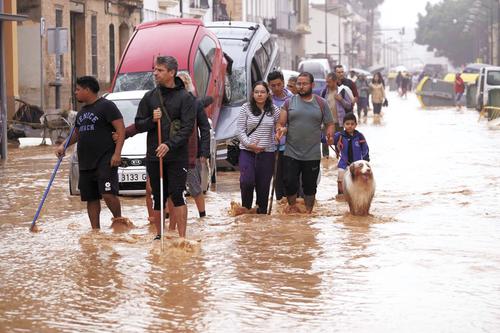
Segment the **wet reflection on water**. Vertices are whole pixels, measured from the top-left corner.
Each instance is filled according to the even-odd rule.
[[[266,331],[438,332],[442,331],[457,332],[496,331],[500,324],[500,179],[498,175],[500,131],[488,130],[485,122],[478,122],[476,111],[420,110],[415,100],[403,101],[394,96],[381,124],[373,125],[371,117],[359,126],[369,142],[377,189],[370,217],[353,217],[347,213],[347,204],[332,200],[336,193],[336,168],[334,160],[323,160],[317,208],[312,216],[282,215],[280,204],[275,204],[276,213],[271,216],[228,216],[230,200],[239,200],[238,173],[220,172],[216,191],[207,195],[207,218],[198,220],[194,204],[190,199],[189,237],[202,240],[188,251],[177,248],[169,241],[164,252],[152,240],[154,233],[147,221],[143,198],[121,197],[124,213],[137,227],[125,233],[115,233],[109,228],[111,215],[104,209],[101,216],[103,229],[98,232],[91,231],[84,206],[77,197],[68,196],[68,158],[64,161],[40,217],[40,233],[31,234],[28,229],[56,161],[51,147],[10,148],[10,160],[0,166],[0,331],[84,331],[97,332],[108,331],[131,332],[168,331],[251,332],[257,328]]]

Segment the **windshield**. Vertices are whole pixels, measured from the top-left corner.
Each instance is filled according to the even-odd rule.
[[[154,78],[152,72],[133,72],[131,73],[122,73],[118,74],[113,91],[114,92],[128,91],[137,90],[152,90],[155,86]]]
[[[231,97],[228,104],[233,105],[240,105],[247,100],[247,79],[246,62],[247,52],[243,49],[248,43],[241,40],[223,39],[223,37],[219,37],[223,51],[232,58],[233,62],[232,67],[232,74],[228,76],[231,90]],[[221,29],[222,32],[218,32],[219,35],[223,32],[227,32],[228,29]]]
[[[497,86],[495,85],[500,85],[500,71],[488,71],[487,78],[487,84]]]
[[[112,100],[118,108],[122,114],[125,126],[126,127],[134,123],[140,99],[133,99],[129,100]]]
[[[118,75],[113,92],[129,91],[138,90],[150,90],[154,88],[155,84],[154,77],[152,72],[133,72],[131,73],[123,73]],[[178,70],[177,75],[180,73],[185,73],[190,74],[185,70]]]
[[[480,68],[468,67],[466,67],[463,71],[462,73],[478,73],[480,72]]]
[[[318,63],[314,63],[310,62],[312,63],[305,63],[301,65],[301,71],[311,73],[315,79],[325,79],[325,70],[323,66]]]

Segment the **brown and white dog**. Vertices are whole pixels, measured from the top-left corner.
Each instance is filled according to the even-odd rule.
[[[343,188],[344,196],[349,206],[350,212],[352,215],[363,216],[368,215],[371,204],[375,191],[375,183],[371,169],[371,168],[368,162],[363,160],[359,160],[352,163],[346,171],[343,180]]]

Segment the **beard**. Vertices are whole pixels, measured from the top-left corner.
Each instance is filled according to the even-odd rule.
[[[302,97],[306,97],[312,95],[312,88],[311,88],[306,91],[300,91],[299,89],[298,94],[298,95]]]

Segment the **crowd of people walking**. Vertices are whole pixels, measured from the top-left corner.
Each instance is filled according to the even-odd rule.
[[[268,206],[271,181],[278,201],[286,200],[286,213],[298,213],[297,198],[303,197],[307,213],[311,213],[314,208],[322,156],[328,158],[332,148],[338,159],[338,194],[342,196],[342,178],[346,168],[357,160],[369,160],[369,149],[365,138],[356,128],[359,118],[367,117],[371,95],[374,115],[378,118],[386,100],[384,80],[379,72],[369,82],[364,75],[351,79],[346,77],[343,66],[338,65],[326,76],[326,85],[319,95],[313,94],[314,78],[312,74],[303,72],[285,82],[282,72],[277,70],[268,74],[267,81],[254,82],[248,101],[241,106],[237,122],[241,203],[248,211],[254,206],[254,195],[258,214],[272,213]],[[170,56],[157,56],[153,72],[157,86],[145,94],[139,104],[134,124],[125,129],[120,112],[113,103],[97,96],[99,87],[94,77],[84,77],[77,80],[77,96],[85,105],[78,114],[74,134],[70,139],[70,144],[78,142],[78,155],[80,162],[80,185],[82,201],[86,201],[92,228],[99,228],[100,199],[104,198],[115,218],[122,219],[118,191],[117,169],[124,139],[141,132],[147,132],[146,166],[148,178],[146,200],[151,221],[157,229],[156,239],[161,239],[161,232],[165,217],[169,219],[169,231],[178,231],[180,237],[186,237],[187,209],[184,194],[187,186],[197,206],[199,217],[206,216],[204,197],[200,184],[200,169],[210,156],[210,125],[204,109],[212,103],[212,97],[195,98],[192,80],[187,73],[179,73],[176,59]],[[64,145],[56,149],[57,156],[64,155]],[[161,216],[163,206],[168,213]]]

